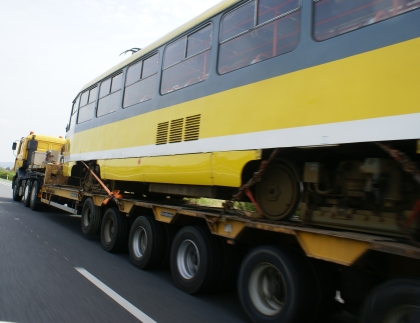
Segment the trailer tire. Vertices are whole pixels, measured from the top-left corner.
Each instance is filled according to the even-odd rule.
[[[101,208],[95,205],[92,198],[87,198],[83,205],[81,219],[81,224],[82,232],[86,235],[95,235],[99,233],[101,226],[101,219],[102,215]]]
[[[246,256],[242,263],[239,274],[238,285],[238,292],[241,304],[251,320],[254,322],[269,322],[298,323],[309,322],[315,309],[314,298],[315,300],[315,286],[312,274],[306,263],[303,255],[293,249],[275,246],[262,246],[254,249]]]
[[[150,216],[139,216],[134,222],[131,228],[129,239],[129,253],[131,261],[134,265],[142,269],[153,269],[158,267],[162,263],[164,254],[164,244],[165,240],[163,226],[152,217]]]
[[[105,211],[102,222],[101,229],[101,243],[104,250],[108,252],[121,252],[126,250],[127,246],[129,226],[128,218],[120,213],[118,209],[114,207],[110,207]]]
[[[197,226],[189,226],[181,229],[176,235],[173,242],[171,250],[171,257],[170,262],[171,272],[175,286],[179,289],[187,293],[192,294],[210,291],[219,277],[220,269],[220,261],[217,247],[217,243],[208,231],[201,227]]]
[[[20,201],[22,200],[22,196],[19,196],[19,187],[17,187],[18,180],[17,178],[13,181],[12,190],[12,196],[14,201]]]
[[[30,200],[32,183],[31,182],[29,179],[27,179],[25,185],[23,197],[23,203],[25,207],[29,207],[30,205]]]
[[[42,205],[38,196],[39,188],[40,190],[40,185],[38,181],[36,180],[34,180],[32,185],[31,190],[29,206],[31,210],[36,211],[40,210],[42,207]]]
[[[374,289],[367,297],[361,312],[361,323],[376,323],[399,322],[415,323],[420,322],[420,280],[416,279],[395,279],[387,282]]]

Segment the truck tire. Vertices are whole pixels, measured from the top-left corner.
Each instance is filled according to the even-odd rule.
[[[212,290],[219,277],[220,271],[220,258],[218,252],[218,245],[214,238],[208,231],[201,227],[195,226],[188,226],[180,230],[175,237],[172,245],[170,262],[171,272],[175,286],[186,293],[193,294],[201,292],[206,292]]]
[[[166,238],[163,230],[163,226],[152,217],[150,216],[139,216],[134,222],[130,230],[129,243],[129,251],[131,262],[136,266],[142,269],[153,269],[158,267],[163,262],[165,242]]]
[[[420,279],[405,279],[395,279],[387,282],[374,289],[367,297],[361,312],[361,323],[386,323],[390,322],[401,323],[415,323],[420,322]]]
[[[32,210],[37,211],[41,209],[42,205],[38,196],[39,188],[40,190],[40,185],[38,181],[36,180],[35,180],[32,185],[30,196],[30,199],[29,206]]]
[[[254,249],[246,256],[242,263],[239,274],[238,285],[238,292],[241,304],[245,311],[253,322],[261,322],[302,323],[309,322],[315,309],[315,286],[312,274],[303,256],[298,252],[292,249],[275,246],[262,246]]]
[[[23,196],[23,203],[25,207],[29,207],[30,205],[31,187],[32,187],[31,183],[32,184],[30,180],[29,179],[27,180],[26,181]]]
[[[22,196],[19,195],[19,187],[17,185],[18,181],[17,177],[13,183],[12,188],[12,197],[14,201],[20,201],[22,200]]]
[[[102,222],[101,229],[101,243],[104,250],[108,252],[121,252],[126,250],[127,246],[128,237],[129,229],[129,225],[128,218],[124,215],[120,213],[118,209],[114,207],[110,207],[105,211]]]
[[[87,198],[83,205],[81,219],[81,224],[82,232],[86,235],[95,235],[99,233],[101,226],[101,217],[102,215],[101,208],[95,205],[92,198]]]

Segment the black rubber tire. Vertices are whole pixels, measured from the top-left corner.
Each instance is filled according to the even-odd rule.
[[[163,230],[163,226],[151,216],[139,216],[134,222],[131,227],[129,239],[129,253],[131,261],[134,265],[142,269],[155,269],[163,262],[165,242],[165,233]]]
[[[181,229],[176,235],[172,244],[170,264],[172,277],[176,287],[186,293],[193,294],[211,291],[215,286],[221,271],[220,258],[218,252],[218,246],[216,241],[212,235],[204,228],[197,226],[189,226]],[[189,261],[185,259],[189,256]],[[188,270],[185,269],[189,266]]]
[[[100,207],[95,205],[92,198],[87,198],[83,205],[81,219],[81,224],[82,232],[86,235],[96,235],[100,232],[102,217],[102,211]]]
[[[30,205],[30,196],[32,184],[32,183],[29,179],[27,180],[26,181],[23,196],[23,203],[25,207],[29,207]]]
[[[370,293],[366,299],[361,312],[360,321],[362,323],[385,323],[389,322],[414,323],[420,322],[420,280],[404,278],[405,279],[395,279],[387,282],[377,287]],[[411,309],[411,316],[398,319],[398,315],[408,314]],[[392,321],[391,319],[391,315],[396,315]]]
[[[243,308],[253,322],[258,322],[305,323],[310,322],[315,309],[315,304],[314,300],[316,296],[313,275],[306,262],[303,255],[296,251],[287,247],[269,246],[263,246],[253,249],[244,259],[240,269],[238,281],[238,294]],[[261,286],[266,282],[271,282],[266,286]],[[269,276],[263,279],[262,274]],[[261,287],[260,291],[257,287]]]
[[[102,222],[101,229],[101,243],[104,250],[108,252],[121,252],[126,250],[128,241],[129,228],[129,224],[128,219],[125,215],[120,213],[118,209],[114,207],[110,207],[105,211]]]
[[[159,268],[169,268],[170,266],[170,261],[171,249],[173,242],[175,236],[179,228],[175,226],[170,224],[159,222],[159,223],[162,227],[164,232],[165,244],[164,242],[162,261],[160,265],[159,264]]]
[[[38,181],[36,179],[32,184],[30,198],[29,206],[33,211],[37,211],[41,209],[42,207],[42,205],[38,196],[38,193],[40,189],[40,185]]]
[[[20,201],[22,200],[22,196],[19,195],[19,187],[17,187],[18,179],[16,178],[14,182],[13,180],[12,189],[12,197],[14,201]]]
[[[221,264],[220,273],[214,287],[214,291],[220,292],[224,291],[233,290],[236,286],[236,280],[238,276],[239,267],[240,263],[240,252],[239,248],[235,245],[228,244],[224,238],[219,237],[215,237],[218,244],[218,253],[221,260]]]

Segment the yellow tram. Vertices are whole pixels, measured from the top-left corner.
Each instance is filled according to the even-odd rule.
[[[417,141],[420,137],[420,107],[418,97],[420,66],[420,1],[416,0],[225,0],[132,56],[85,85],[74,101],[67,131],[65,151],[66,175],[76,178],[81,176],[81,161],[88,162],[109,186],[135,195],[162,194],[173,196],[192,196],[228,198],[259,169],[261,160],[267,160],[275,148],[280,149],[253,192],[264,216],[273,220],[287,219],[299,208],[303,212],[310,210],[312,215],[327,225],[336,225],[328,214],[342,214],[336,210],[345,210],[343,217],[374,215],[380,218],[393,218],[412,209],[417,191],[411,175],[406,173],[383,147],[392,148],[404,153],[415,162],[419,160],[416,153]],[[395,229],[385,221],[381,227],[368,229],[391,232]],[[377,141],[387,146],[377,146]]]

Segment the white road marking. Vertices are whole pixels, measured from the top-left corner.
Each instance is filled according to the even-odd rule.
[[[64,259],[67,259],[65,260],[70,261],[64,256],[63,255]]]
[[[12,185],[10,181],[2,180],[0,180],[0,184],[4,184],[3,185],[11,187]]]
[[[129,312],[138,319],[144,323],[157,323],[155,321],[119,295],[83,268],[79,267],[75,267],[76,270],[97,287],[110,297],[121,306]]]

